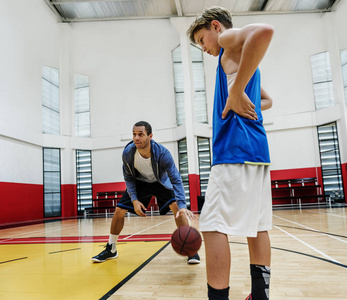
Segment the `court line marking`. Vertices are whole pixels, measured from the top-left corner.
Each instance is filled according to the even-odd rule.
[[[338,217],[342,218],[347,219],[347,216],[345,215],[339,215],[334,213],[328,212],[317,212],[308,210],[307,212],[309,213],[316,214],[322,214],[331,216]]]
[[[297,225],[308,229],[311,231],[327,236],[333,239],[335,239],[343,243],[347,243],[347,241],[341,239],[331,235],[328,233],[323,233],[313,228],[307,226],[290,220],[277,216],[273,216],[283,220]],[[277,228],[276,225],[275,227]]]
[[[74,249],[61,250],[59,251],[49,252],[49,254],[53,254],[65,252],[79,250],[82,248],[72,248]]]
[[[291,237],[304,245],[309,248],[321,255],[327,259],[336,263],[343,265],[342,263],[333,258],[321,251],[307,243],[298,238],[297,237],[282,229],[277,226],[274,226],[274,227]]]
[[[14,239],[23,237],[23,236],[27,237],[29,235],[41,233],[45,233],[49,232],[60,231],[70,228],[76,228],[76,225],[72,225],[70,226],[64,227],[48,230],[43,229],[41,230],[36,231],[28,232],[21,234],[16,235],[10,238],[4,239],[0,241],[0,243],[3,243]]]
[[[320,257],[314,255],[301,252],[293,250],[276,247],[271,247],[272,250],[276,250],[283,251],[296,254],[305,256],[316,259],[333,264],[344,268],[347,270],[347,265],[339,263]],[[233,242],[229,241],[229,243],[234,244],[244,245],[248,245],[248,243],[240,242]]]
[[[125,240],[132,237],[136,235],[138,235],[143,232],[158,226],[165,223],[169,221],[172,221],[172,219],[167,219],[169,220],[166,220],[153,226],[147,228],[138,232],[128,236],[128,237],[122,239]]]
[[[21,257],[23,258],[19,258],[6,261],[0,262],[0,264],[11,262],[17,261],[20,260],[26,259],[29,257]]]
[[[98,300],[105,300],[112,296],[113,294],[125,284],[140,271],[150,262],[166,248],[170,243],[171,242],[167,242],[164,246],[155,253],[142,264],[125,278],[121,281],[114,287],[110,290],[103,296]]]

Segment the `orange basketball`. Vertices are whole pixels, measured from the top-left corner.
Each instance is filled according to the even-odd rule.
[[[183,225],[176,229],[173,233],[171,239],[171,244],[174,250],[179,254],[183,256],[187,256],[190,257],[196,254],[200,248],[202,241],[201,235],[200,235],[199,231],[192,227],[191,226]]]

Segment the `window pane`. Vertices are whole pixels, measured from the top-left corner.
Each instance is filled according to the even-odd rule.
[[[60,176],[61,178],[60,169],[60,149],[43,148],[43,176],[44,198],[44,207],[45,217],[55,217],[61,215],[61,183]]]
[[[92,171],[91,150],[76,150],[76,171],[77,181],[76,179],[77,187],[77,192],[78,212],[83,213],[85,208],[92,207]]]
[[[47,134],[60,135],[60,110],[59,87],[59,71],[54,68],[44,66],[42,69],[42,132]]]
[[[75,86],[74,90],[75,94],[75,135],[83,137],[90,137],[90,106],[89,85],[89,81],[88,76],[81,75],[76,73],[74,77],[75,79]]]
[[[174,77],[174,87],[175,93],[176,107],[176,111],[177,125],[181,125],[185,123],[185,118],[184,87],[184,79],[182,63],[181,54],[181,46],[176,47],[172,52],[173,65]]]
[[[198,48],[193,45],[190,45],[192,60],[193,85],[194,89],[194,121],[200,123],[208,123],[207,116],[207,107],[205,82],[204,69],[202,51]]]
[[[178,142],[179,162],[179,170],[182,179],[185,192],[187,206],[190,207],[190,202],[189,183],[188,162],[187,150],[187,146],[186,139],[185,139]]]
[[[313,85],[315,101],[316,110],[331,106],[335,104],[333,90],[331,71],[330,62],[330,57],[328,52],[325,52],[317,54],[311,56],[311,64],[313,80]]]

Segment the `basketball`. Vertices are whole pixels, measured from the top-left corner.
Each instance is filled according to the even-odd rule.
[[[174,250],[179,254],[183,256],[187,256],[190,257],[196,254],[200,248],[202,241],[201,235],[200,235],[199,231],[194,228],[187,225],[183,225],[176,229],[173,233],[171,239],[171,244]]]

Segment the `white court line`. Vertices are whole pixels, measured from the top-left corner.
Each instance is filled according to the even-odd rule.
[[[168,219],[168,220],[162,222],[150,227],[138,232],[127,237],[121,240],[125,240],[131,237],[139,234],[150,229],[158,226],[169,221],[172,221],[172,219]]]
[[[347,216],[345,215],[338,215],[333,213],[325,212],[320,212],[308,211],[310,210],[306,211],[309,213],[318,214],[325,214],[331,216],[338,217],[342,218],[347,219]]]
[[[75,228],[76,226],[77,225],[74,225],[70,226],[63,227],[47,230],[44,229],[36,231],[28,232],[21,234],[16,235],[10,238],[5,239],[0,241],[0,244],[4,242],[19,238],[24,237],[32,237],[31,235],[42,233],[46,233],[51,232],[64,230],[70,228]],[[43,224],[45,224],[44,222]]]
[[[331,238],[339,241],[343,243],[347,243],[347,240],[344,240],[334,236],[330,235],[326,233],[323,233],[317,230],[304,225],[287,219],[277,216],[273,216],[283,220],[297,225],[308,229],[313,231],[317,233],[318,234],[320,234]]]
[[[283,232],[289,236],[303,244],[314,251],[331,261],[338,263],[342,265],[343,264],[333,258],[329,256],[323,252],[312,246],[303,241],[286,231],[276,226],[274,226],[274,227]]]

